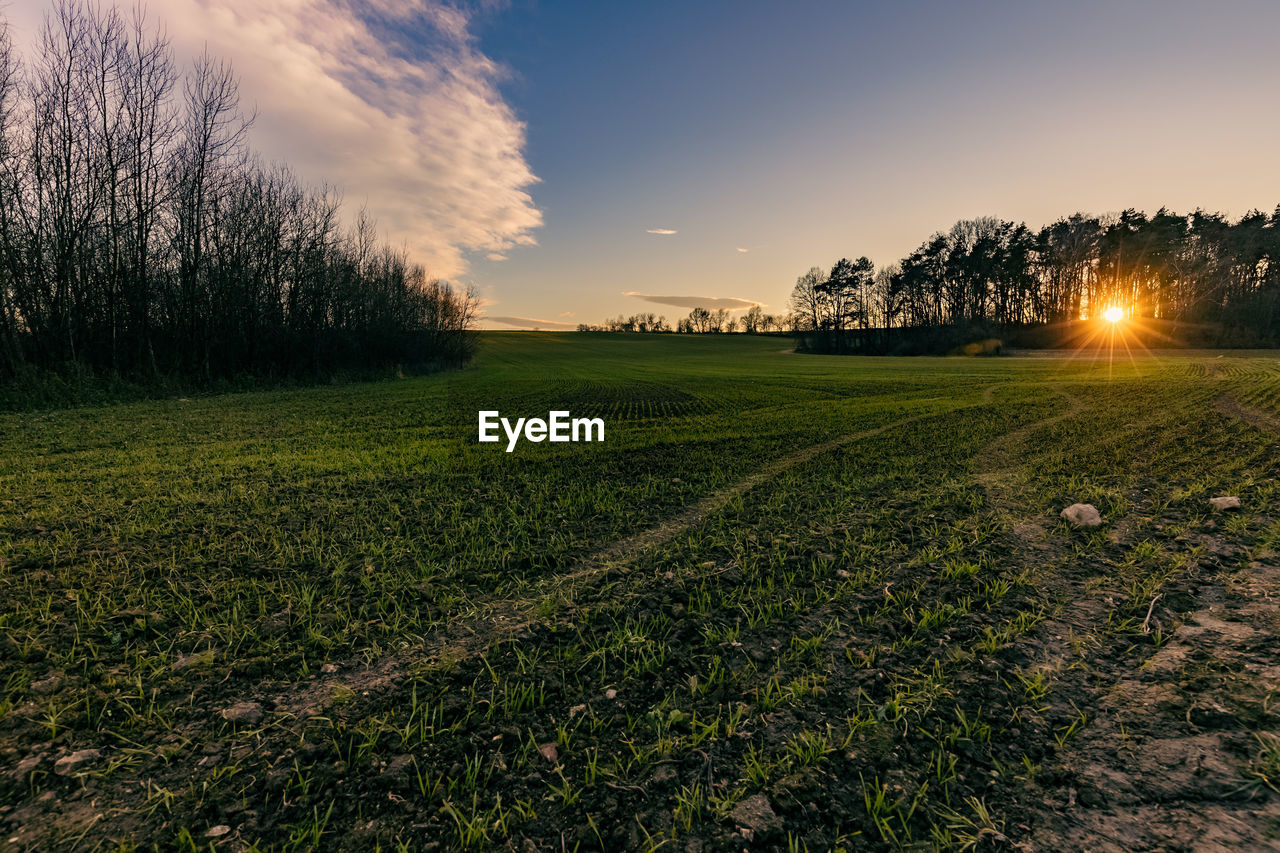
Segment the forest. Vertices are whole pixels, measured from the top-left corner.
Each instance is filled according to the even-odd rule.
[[[200,381],[247,376],[318,376],[340,371],[422,370],[466,360],[473,346],[471,331],[478,304],[475,297],[431,276],[405,252],[378,241],[372,216],[362,208],[350,225],[334,187],[304,184],[284,163],[264,163],[246,139],[254,116],[241,105],[233,67],[206,52],[188,68],[179,68],[160,24],[149,21],[140,6],[131,14],[79,0],[64,0],[49,14],[29,56],[19,56],[5,24],[0,32],[0,383],[35,374],[78,372],[138,379],[180,376]]]
[[[1234,222],[1223,215],[1197,210],[1187,216],[1162,208],[1151,216],[1133,209],[1102,217],[1076,213],[1037,230],[989,216],[957,222],[949,231],[936,233],[898,263],[877,269],[869,258],[840,259],[828,270],[815,266],[798,279],[792,294],[791,325],[806,347],[820,351],[893,352],[991,334],[1040,345],[1060,345],[1073,337],[1073,327],[1114,307],[1146,332],[1149,340],[1160,345],[1275,346],[1280,340],[1280,208],[1270,215],[1253,210]]]
[[[947,352],[978,339],[1001,339],[1031,347],[1064,346],[1080,340],[1087,321],[1114,307],[1130,322],[1130,336],[1155,346],[1269,347],[1280,344],[1280,206],[1271,215],[1252,210],[1237,221],[1199,209],[1186,216],[1163,208],[1151,216],[1133,209],[1100,217],[1076,213],[1033,232],[1027,225],[991,217],[963,220],[932,236],[899,262],[878,268],[869,257],[841,258],[828,269],[816,266],[797,278],[786,313],[769,314],[757,305],[740,315],[698,307],[672,325],[665,317],[642,313],[579,326],[580,331],[707,333],[787,333],[797,337],[800,349],[823,352],[900,353]]]

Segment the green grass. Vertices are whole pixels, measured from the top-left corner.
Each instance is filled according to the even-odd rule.
[[[1189,558],[1172,539],[1209,519],[1205,497],[1229,492],[1256,506],[1277,497],[1275,435],[1214,408],[1224,393],[1271,417],[1280,405],[1280,367],[1272,354],[1180,354],[1107,363],[1094,358],[878,359],[789,355],[781,338],[489,333],[473,368],[426,378],[0,415],[0,743],[12,760],[47,753],[31,771],[0,780],[0,799],[57,815],[21,825],[35,845],[74,847],[90,816],[66,807],[82,789],[112,809],[90,836],[146,845],[201,848],[207,828],[221,824],[258,849],[493,847],[521,839],[588,850],[731,838],[736,803],[764,791],[786,823],[775,838],[822,847],[905,846],[974,849],[1010,832],[1033,767],[1087,734],[1093,714],[1072,705],[1069,681],[1036,666],[1023,647],[1087,589],[1105,608],[1088,640],[1096,648],[1157,649],[1140,627],[1150,601],[1186,574]],[[555,408],[606,420],[604,444],[478,445],[477,410],[535,417]],[[1096,503],[1109,525],[1097,534],[1066,530],[1056,512],[1075,500]],[[54,758],[87,747],[103,755],[71,778],[51,772]],[[262,720],[230,724],[218,712],[242,700],[263,705]],[[1244,520],[1230,534],[1246,544],[1259,534]],[[1030,548],[1027,523],[1050,545]]]

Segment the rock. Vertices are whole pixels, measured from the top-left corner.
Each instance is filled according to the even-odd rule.
[[[55,773],[59,775],[69,775],[84,767],[97,762],[101,757],[100,751],[96,749],[84,749],[72,753],[58,760],[54,766]]]
[[[613,688],[608,688],[604,693],[604,697],[608,700],[615,700],[618,694],[617,690]]]
[[[408,776],[413,765],[413,758],[409,755],[399,755],[388,763],[384,769],[383,773],[393,778],[398,778],[404,776]]]
[[[35,694],[46,695],[56,692],[62,686],[62,678],[56,674],[52,674],[45,678],[31,683],[30,688]]]
[[[193,668],[211,665],[214,660],[214,654],[212,650],[209,651],[179,657],[172,665],[173,671],[180,671]]]
[[[28,756],[19,761],[13,775],[20,779],[25,780],[26,775],[37,768],[43,761],[47,753],[41,752],[34,755]]]
[[[333,674],[338,672],[338,665],[331,663],[325,663],[321,668],[321,674]]]
[[[261,705],[254,702],[241,702],[222,710],[221,715],[227,721],[238,724],[255,725],[263,719],[264,713]]]
[[[573,705],[569,710],[569,716],[571,720],[580,714],[587,712],[587,706],[584,704]]]
[[[1224,511],[1237,510],[1241,508],[1241,504],[1239,498],[1235,496],[1221,496],[1208,499],[1210,504],[1216,511]]]
[[[1078,528],[1091,528],[1100,526],[1103,522],[1097,508],[1090,504],[1077,503],[1065,508],[1059,516]]]
[[[671,765],[667,764],[657,766],[652,776],[652,783],[659,785],[664,785],[675,781],[677,777],[677,772]]]
[[[224,825],[216,825],[205,832],[204,837],[211,838],[216,838],[221,837],[231,832],[231,827]]]
[[[538,748],[540,753],[548,762],[555,763],[558,761],[558,748],[556,742],[549,742],[540,745]]]
[[[734,808],[730,815],[737,825],[748,830],[754,835],[760,836],[781,828],[783,822],[774,811],[767,797],[763,794],[756,794],[745,799]]]

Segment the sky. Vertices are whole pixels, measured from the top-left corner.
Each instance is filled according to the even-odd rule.
[[[796,277],[847,255],[890,264],[957,219],[988,215],[1039,226],[1072,212],[1206,208],[1234,216],[1280,204],[1280,170],[1277,166],[1280,4],[1273,2],[913,2],[884,3],[723,0],[623,3],[576,0],[451,3],[433,0],[152,0],[148,13],[165,23],[176,57],[186,65],[204,48],[234,62],[247,108],[257,108],[251,141],[268,161],[287,161],[302,179],[341,186],[350,212],[366,204],[384,237],[406,247],[436,275],[478,289],[488,328],[571,328],[619,314],[654,311],[673,321],[695,305],[783,312]],[[50,0],[9,0],[5,10],[19,45],[32,40]]]

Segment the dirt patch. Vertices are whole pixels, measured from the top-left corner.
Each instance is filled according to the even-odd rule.
[[[1062,721],[1054,733],[1063,743],[1036,775],[1035,783],[1010,814],[1026,830],[1018,847],[1028,850],[1273,850],[1280,846],[1280,804],[1274,785],[1257,772],[1260,741],[1280,720],[1271,710],[1280,672],[1274,661],[1274,638],[1280,631],[1280,615],[1272,598],[1280,573],[1269,561],[1254,561],[1238,572],[1224,567],[1224,561],[1247,551],[1213,524],[1165,546],[1201,557],[1182,560],[1144,608],[1126,610],[1119,605],[1143,583],[1131,564],[1122,561],[1101,573],[1057,569],[1071,565],[1072,540],[1055,534],[1052,520],[1021,514],[1006,491],[1018,467],[1003,460],[1025,459],[1024,443],[1032,431],[1082,412],[1081,402],[1070,399],[1068,410],[1011,432],[988,447],[974,460],[978,478],[995,509],[1013,516],[1008,532],[1013,558],[1026,563],[1059,604],[1026,645],[1024,671],[1054,681],[1045,709]],[[1162,511],[1135,493],[1130,513],[1112,522],[1106,536],[1115,560],[1163,528]],[[1280,430],[1280,421],[1222,395],[1215,408],[1268,430]]]
[[[1274,639],[1280,631],[1280,609],[1268,596],[1240,594],[1278,571],[1255,562],[1250,568],[1185,576],[1165,593],[1208,605],[1184,614],[1162,611],[1163,619],[1178,623],[1145,660],[1138,647],[1112,655],[1088,655],[1077,665],[1090,675],[1067,692],[1089,717],[1085,731],[1059,754],[1048,776],[1055,784],[1042,786],[1044,799],[1029,821],[1038,848],[1108,850],[1275,850],[1280,826],[1280,803],[1267,768],[1260,767],[1263,741],[1280,721],[1272,706],[1280,688],[1280,667],[1276,667]]]

